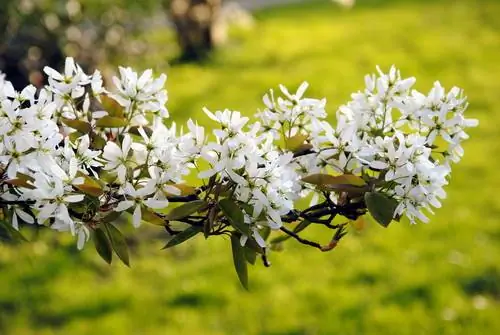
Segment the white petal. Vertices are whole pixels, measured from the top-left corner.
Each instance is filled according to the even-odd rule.
[[[134,205],[135,203],[134,201],[126,200],[121,202],[116,206],[115,211],[119,212],[122,211],[126,210]]]
[[[66,195],[64,198],[65,201],[69,203],[73,203],[82,201],[83,200],[85,196],[83,195]]]
[[[27,223],[33,224],[34,222],[34,218],[30,215],[24,211],[18,208],[16,208],[15,212],[21,219]]]
[[[137,205],[135,208],[133,215],[133,224],[135,228],[138,228],[141,224],[141,215],[142,217],[141,210],[141,205]]]

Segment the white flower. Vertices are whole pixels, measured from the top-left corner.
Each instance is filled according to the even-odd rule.
[[[241,117],[241,112],[226,110],[222,111],[218,111],[214,114],[206,108],[202,109],[208,117],[214,121],[218,122],[222,126],[222,130],[215,130],[214,132],[219,138],[232,137],[242,129],[244,125],[248,122],[249,118],[245,117]]]
[[[107,163],[104,167],[105,170],[111,170],[116,172],[118,179],[121,183],[125,183],[126,180],[127,170],[128,157],[132,142],[130,135],[126,134],[128,135],[124,135],[122,143],[120,148],[116,143],[112,142],[108,142],[104,148],[102,156],[107,162]]]
[[[88,135],[84,135],[78,139],[78,144],[76,150],[75,156],[78,161],[78,166],[82,168],[82,173],[88,174],[87,169],[91,171],[96,177],[97,175],[94,169],[103,165],[100,161],[98,161],[101,151],[97,150],[93,150],[89,149],[90,145],[90,140]]]
[[[111,93],[110,96],[123,106],[126,107],[128,112],[132,113],[136,113],[135,107],[139,110],[153,112],[158,118],[167,118],[169,115],[165,105],[167,101],[167,92],[163,89],[166,79],[166,75],[162,74],[158,79],[153,79],[152,70],[147,70],[139,76],[130,68],[119,67],[120,77],[113,77],[113,81],[118,91],[117,93]]]
[[[84,96],[85,90],[83,86],[89,82],[88,77],[79,66],[75,63],[73,58],[69,57],[65,61],[64,74],[62,74],[47,66],[44,68],[44,72],[48,75],[49,83],[49,90],[55,94],[58,106],[62,107],[66,102],[68,98],[78,98]]]
[[[90,238],[90,232],[88,228],[84,225],[83,224],[79,224],[76,228],[77,242],[77,246],[78,250],[82,250],[85,244]]]
[[[141,206],[149,203],[144,201],[145,197],[149,195],[154,192],[154,188],[149,185],[141,188],[135,189],[132,184],[128,183],[123,187],[122,193],[126,200],[124,200],[118,203],[115,209],[117,212],[123,211],[135,206],[133,213],[133,223],[134,227],[138,228],[140,226],[142,214],[141,210]],[[153,204],[150,201],[149,204]]]

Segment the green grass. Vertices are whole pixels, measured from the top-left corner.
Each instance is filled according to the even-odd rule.
[[[160,31],[147,37],[158,49],[131,63],[144,68],[151,67],[168,73],[169,109],[173,118],[181,124],[190,116],[205,125],[210,125],[201,112],[203,105],[213,109],[232,108],[250,115],[259,109],[262,93],[280,83],[295,87],[303,80],[310,81],[310,95],[328,98],[330,113],[349,98],[350,93],[362,88],[364,74],[373,72],[377,63],[384,69],[395,63],[405,75],[417,77],[417,88],[426,92],[437,78],[447,87],[456,85],[465,89],[470,101],[469,117],[480,118],[480,127],[471,131],[464,160],[455,168],[444,206],[428,225],[395,224],[386,229],[370,224],[362,233],[351,233],[332,253],[322,253],[289,241],[286,252],[271,254],[272,267],[268,270],[259,264],[251,269],[251,293],[241,290],[233,270],[228,241],[215,238],[205,241],[201,238],[170,251],[160,251],[165,236],[152,226],[128,231],[133,246],[132,269],[117,263],[109,267],[97,256],[91,244],[80,254],[69,237],[61,239],[46,234],[19,249],[0,245],[0,334],[257,334],[261,335],[332,334],[500,334],[499,304],[500,300],[500,211],[498,167],[500,152],[500,112],[497,108],[500,86],[500,1],[360,1],[352,11],[343,11],[325,0],[258,12],[256,28],[249,33],[239,33],[207,64],[167,66],[169,35]],[[312,234],[319,239],[329,239],[318,231]]]

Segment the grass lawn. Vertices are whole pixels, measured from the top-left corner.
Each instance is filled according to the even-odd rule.
[[[161,251],[162,236],[156,227],[143,227],[136,233],[131,229],[128,236],[140,235],[132,241],[133,255],[131,269],[117,263],[109,267],[96,254],[91,244],[80,254],[71,238],[44,234],[18,249],[0,244],[0,334],[257,334],[261,335],[340,334],[500,334],[500,219],[498,163],[500,155],[500,110],[495,106],[500,96],[500,1],[404,1],[360,0],[352,11],[344,11],[328,1],[307,1],[303,4],[261,11],[256,14],[257,26],[249,33],[236,33],[230,43],[205,64],[167,66],[170,36],[161,30],[146,37],[156,48],[141,59],[129,60],[132,65],[168,72],[169,109],[173,119],[182,124],[189,116],[210,127],[201,111],[203,105],[213,109],[231,108],[252,115],[261,105],[261,96],[269,88],[282,83],[294,88],[305,79],[311,84],[309,95],[327,97],[332,115],[338,105],[348,100],[350,93],[362,88],[364,74],[373,72],[377,64],[386,69],[395,63],[405,75],[417,77],[417,88],[426,92],[437,78],[448,88],[454,85],[464,88],[470,100],[469,117],[480,118],[480,127],[472,130],[463,162],[456,166],[444,206],[428,225],[394,224],[387,229],[370,224],[361,232],[349,234],[335,251],[326,254],[289,241],[286,252],[271,254],[272,267],[268,269],[259,264],[250,269],[251,292],[242,291],[234,273],[228,240],[215,238],[205,241],[199,238],[173,250]],[[312,233],[316,239],[328,238],[318,231]]]

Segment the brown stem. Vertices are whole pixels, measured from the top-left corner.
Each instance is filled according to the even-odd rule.
[[[303,244],[311,246],[316,248],[320,250],[322,250],[322,246],[319,243],[305,239],[299,236],[299,235],[288,229],[283,226],[279,229],[284,232],[290,236],[294,238],[299,242]]]

